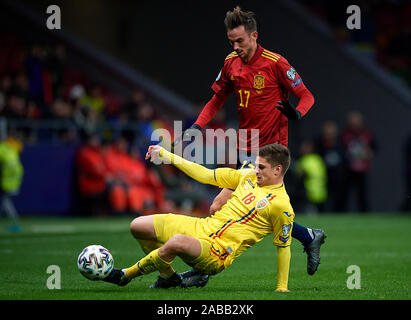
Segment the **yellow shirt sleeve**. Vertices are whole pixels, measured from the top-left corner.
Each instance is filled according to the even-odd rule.
[[[273,206],[269,208],[272,221],[274,235],[273,240],[274,245],[283,247],[291,245],[291,236],[294,218],[294,213],[292,208],[288,201],[285,199],[278,198]]]
[[[216,169],[215,170],[215,177],[216,181],[221,188],[236,189],[240,181],[244,176],[253,174],[253,169],[242,169],[238,170],[230,168],[218,168]]]
[[[214,170],[211,170],[203,166],[187,160],[166,150],[162,147],[159,155],[161,159],[172,164],[187,175],[201,183],[205,184],[209,184],[213,185],[218,186],[218,185],[215,179]]]
[[[290,246],[286,246],[288,247],[277,247],[277,284],[276,289],[281,289],[286,290],[288,289],[288,285],[289,269],[290,265],[291,253]]]
[[[245,169],[237,170],[230,168],[219,168],[212,170],[207,168],[203,166],[187,160],[168,151],[162,148],[159,155],[161,159],[166,161],[172,164],[182,171],[190,177],[196,180],[201,183],[213,185],[217,186],[221,188],[226,188],[235,189],[244,175],[249,175],[254,173],[253,169]]]

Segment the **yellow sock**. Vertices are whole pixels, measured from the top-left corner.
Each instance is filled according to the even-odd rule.
[[[138,240],[138,243],[139,241],[141,247],[145,254],[148,254],[154,250],[160,248],[163,244],[157,241],[149,240]],[[170,264],[166,269],[160,271],[160,276],[164,278],[168,278],[176,272]]]
[[[160,258],[158,254],[159,249],[157,249],[152,251],[130,268],[126,268],[125,272],[128,278],[134,278],[143,275],[148,274],[154,271],[160,271],[160,273],[165,272],[170,272],[166,270],[170,267],[171,262],[167,262]]]
[[[161,247],[163,244],[160,242],[152,240],[138,240],[139,243],[145,254],[149,254],[152,251]],[[171,265],[169,265],[167,269],[161,270],[160,274],[163,278],[167,278],[171,277],[174,273],[175,271]]]

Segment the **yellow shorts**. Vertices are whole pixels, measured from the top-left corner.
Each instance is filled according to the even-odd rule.
[[[165,243],[172,237],[177,234],[183,234],[197,239],[201,245],[201,255],[192,261],[184,261],[189,265],[199,272],[211,275],[216,274],[224,270],[224,258],[222,254],[226,251],[217,243],[216,243],[203,232],[201,227],[202,219],[183,215],[171,214],[161,214],[153,215],[153,223],[157,239],[161,243]]]

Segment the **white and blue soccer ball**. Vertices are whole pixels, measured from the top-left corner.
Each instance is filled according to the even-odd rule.
[[[114,266],[114,260],[112,254],[107,249],[100,245],[90,245],[83,249],[79,255],[77,261],[78,268],[81,274],[88,279],[93,280],[101,280],[107,277],[109,273],[110,273]]]

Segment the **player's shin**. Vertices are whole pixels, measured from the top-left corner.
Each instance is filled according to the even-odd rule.
[[[312,230],[311,229],[299,224],[294,221],[293,224],[292,233],[292,237],[296,239],[302,243],[305,248],[308,245],[312,242],[313,238]]]
[[[144,240],[138,239],[138,243],[139,242],[141,247],[145,254],[148,254],[154,250],[159,249],[163,244],[157,241],[149,240]],[[173,275],[175,271],[170,264],[168,267],[162,270],[159,270],[160,274],[161,277],[166,279]]]
[[[169,268],[172,261],[168,262],[162,259],[158,254],[159,249],[155,249],[148,254],[134,265],[130,267],[125,269],[126,275],[130,279],[156,271],[160,271],[160,273],[164,272],[165,270]]]

